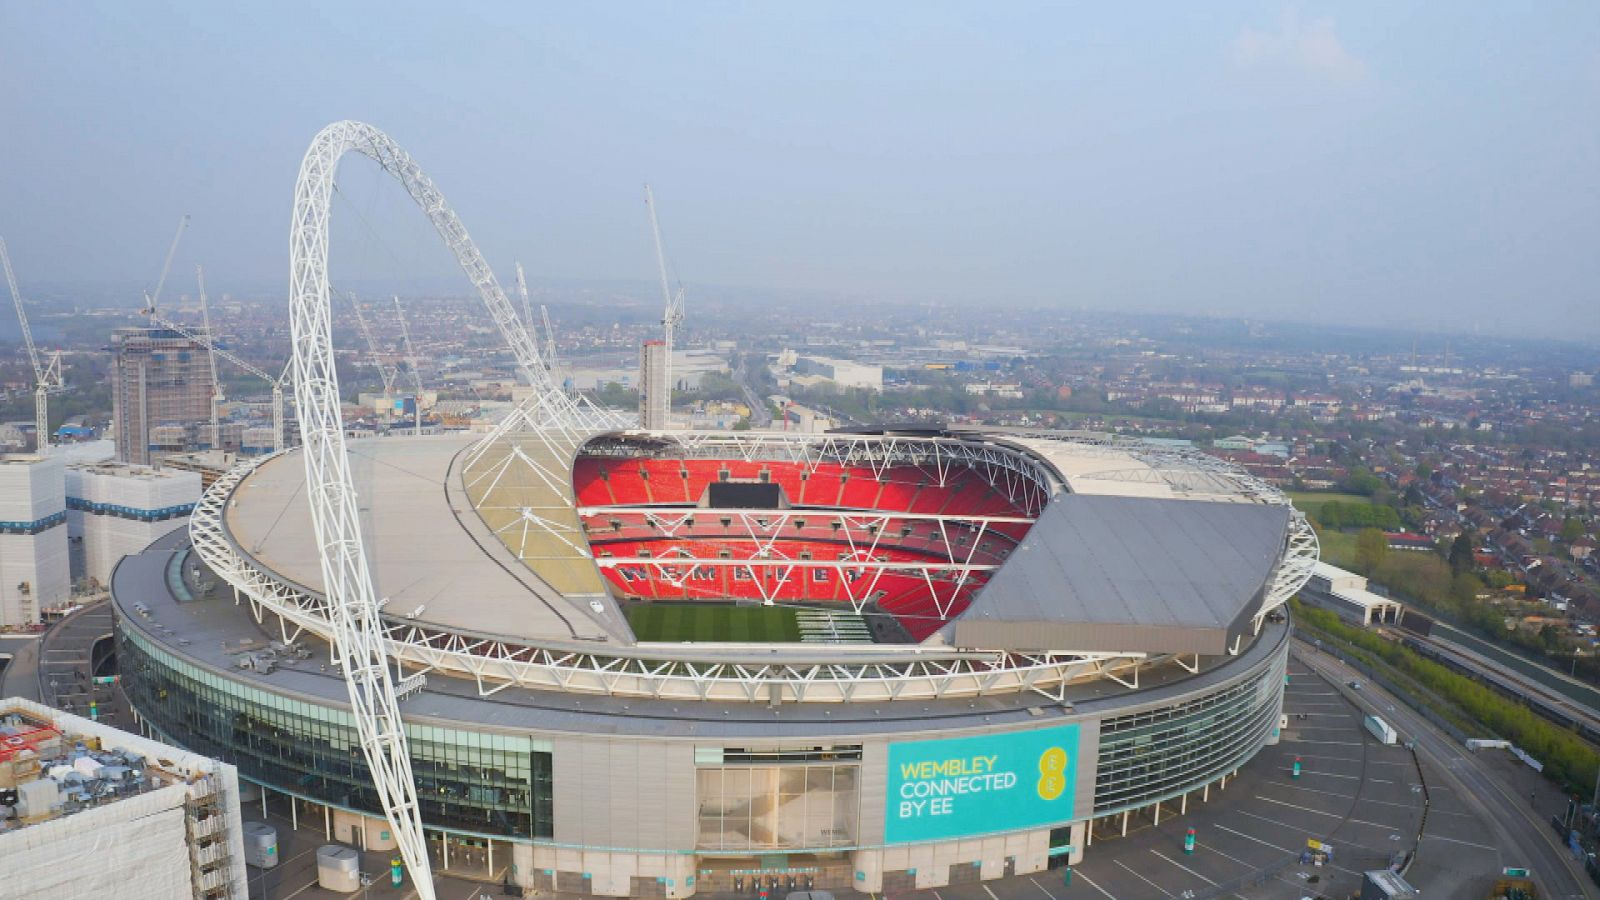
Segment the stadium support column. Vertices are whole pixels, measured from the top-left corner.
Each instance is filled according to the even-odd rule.
[[[863,893],[877,893],[883,891],[883,849],[862,849],[852,852],[852,867],[854,871],[854,890]]]

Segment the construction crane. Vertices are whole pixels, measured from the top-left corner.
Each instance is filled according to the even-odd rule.
[[[668,393],[666,407],[670,415],[673,382],[672,365],[675,331],[684,318],[684,289],[680,282],[675,293],[669,278],[666,258],[651,187],[645,184],[645,199],[649,213],[665,307],[662,321],[664,346],[665,378]]]
[[[413,409],[414,436],[421,436],[421,420],[420,415],[422,386],[418,364],[418,358],[415,353],[404,309],[399,298],[396,294],[393,298],[401,330],[406,361],[414,388]],[[521,272],[518,265],[519,281]]]
[[[515,285],[523,307],[524,316],[530,333],[535,329],[537,323],[534,319],[527,286],[523,268],[519,261],[515,265]],[[545,360],[547,370],[551,367],[550,360]]]
[[[544,304],[540,304],[540,321],[536,321],[533,316],[531,303],[522,265],[518,262],[515,266],[516,272],[516,289],[520,297],[528,323],[530,336],[536,335],[538,326],[542,320],[544,343],[542,349],[542,361],[547,371],[551,372],[553,377],[558,375],[558,362],[554,332],[547,308]]]
[[[202,336],[175,322],[165,319],[151,312],[150,318],[153,325],[171,330],[196,343],[248,373],[265,381],[271,386],[273,440],[275,453],[285,448],[284,420],[284,396],[283,383],[288,373],[288,368],[276,378],[223,347],[218,346],[210,333]]]
[[[153,296],[149,291],[144,294],[145,304],[144,313],[154,321],[156,316],[159,301],[175,254],[190,219],[188,214],[184,213],[177,228],[164,261]]]
[[[4,239],[0,237],[0,259],[15,306],[21,332],[35,377],[35,406],[36,450],[42,454],[49,448],[49,433],[48,397],[52,394],[63,392],[65,388],[61,367],[61,353],[57,351],[50,355],[48,361],[42,361],[34,342],[26,315],[23,301]]]
[[[540,312],[544,331],[545,345],[543,352],[543,356],[546,367],[555,377],[560,364],[557,356],[556,343],[553,327],[550,319],[547,306],[540,304]],[[570,392],[564,378],[562,387]]]
[[[220,450],[222,446],[219,417],[221,403],[223,399],[222,386],[217,374],[216,353],[209,318],[208,298],[205,283],[203,265],[196,264],[196,271],[203,332],[207,337],[206,347],[212,388],[210,407],[210,449]]]
[[[384,363],[375,339],[362,310],[362,306],[354,292],[347,292],[347,296],[354,310],[358,327],[372,359],[372,364],[378,370],[383,386],[383,392],[386,408],[392,410],[394,391],[394,383],[398,373],[397,367]]]

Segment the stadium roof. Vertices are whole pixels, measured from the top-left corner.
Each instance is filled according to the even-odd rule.
[[[1083,651],[1110,650],[1155,653],[1225,653],[1234,636],[1247,629],[1283,549],[1291,509],[1279,504],[1068,494],[1058,495],[968,611],[943,631],[949,641],[959,647],[1024,650],[1067,645]]]
[[[366,550],[378,598],[387,600],[384,613],[469,633],[488,633],[526,639],[628,639],[625,623],[613,623],[589,608],[583,595],[564,595],[528,571],[472,510],[451,472],[453,459],[478,436],[446,435],[419,437],[393,437],[349,442],[349,460],[358,495]],[[225,512],[226,527],[241,551],[280,576],[318,594],[325,588],[304,489],[305,471],[298,452],[267,461],[239,486]]]

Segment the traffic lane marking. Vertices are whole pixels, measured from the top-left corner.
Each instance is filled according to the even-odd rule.
[[[1435,834],[1425,833],[1421,836],[1425,839],[1436,840],[1465,845],[1480,849],[1499,852],[1501,848],[1494,847],[1459,839],[1451,838]]]

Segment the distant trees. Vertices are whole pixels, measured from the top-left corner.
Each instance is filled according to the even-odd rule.
[[[1327,501],[1321,505],[1317,513],[1318,522],[1325,527],[1333,529],[1354,528],[1376,528],[1390,530],[1397,530],[1401,524],[1399,513],[1391,506],[1363,503],[1347,503],[1336,501]]]
[[[1388,548],[1387,537],[1380,529],[1370,527],[1362,529],[1358,534],[1356,541],[1356,564],[1363,574],[1370,576],[1377,572],[1387,555]]]
[[[1474,533],[1469,530],[1464,530],[1453,540],[1448,553],[1448,562],[1451,570],[1456,576],[1476,569],[1475,550],[1476,541]]]
[[[1568,517],[1563,522],[1560,534],[1563,541],[1569,543],[1583,536],[1584,530],[1582,521],[1573,517]]]
[[[1383,481],[1369,470],[1362,468],[1354,468],[1340,486],[1347,492],[1367,496],[1371,496],[1378,492],[1384,485]]]

